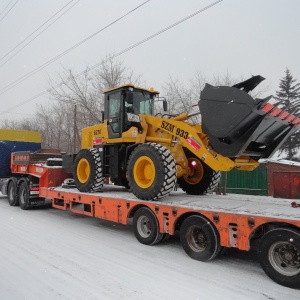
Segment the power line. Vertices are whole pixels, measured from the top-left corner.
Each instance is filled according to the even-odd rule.
[[[163,33],[195,16],[205,11],[219,3],[223,1],[224,0],[219,0],[205,7],[186,17],[161,30],[154,34],[138,42],[110,57],[109,59],[113,59],[133,49],[146,42]],[[43,91],[36,95],[31,97],[23,102],[16,105],[7,110],[2,112],[2,114],[5,113],[9,112],[12,110],[32,101],[46,94],[50,91],[58,87],[62,86],[64,83],[63,81],[55,86],[49,89]],[[108,61],[108,59],[94,65],[87,71],[86,70],[79,73],[74,76],[74,78],[80,77],[82,75],[86,72],[89,72],[94,69],[100,66],[106,62]]]
[[[199,10],[192,14],[178,21],[167,27],[148,37],[125,49],[116,54],[111,57],[114,58],[115,58],[133,49],[146,42],[163,33],[180,24],[189,19],[206,10],[219,3],[223,1],[224,0],[219,0],[207,6],[200,10]],[[92,70],[100,66],[103,63],[98,63],[90,68],[90,70]],[[82,72],[78,74],[75,77],[80,76],[85,72]]]
[[[66,4],[45,22],[41,25],[29,35],[22,41],[18,44],[12,49],[2,57],[0,58],[0,62],[1,61],[10,54],[21,45],[24,43],[40,29],[45,25],[51,20],[64,9],[72,2],[75,0],[72,0]],[[23,49],[30,43],[35,39],[48,28],[60,18],[70,9],[81,0],[78,0],[74,5],[61,15],[53,22],[41,32],[36,36],[28,43],[16,53],[3,63],[0,67],[10,60],[18,53]]]
[[[163,33],[182,23],[195,16],[223,1],[224,0],[219,0],[211,4],[180,20],[167,27],[148,37],[136,43],[125,49],[124,49],[116,54],[111,56],[109,59],[113,59],[137,47],[146,42]],[[90,71],[100,66],[109,60],[106,60],[92,66],[89,70]],[[75,78],[79,77],[84,74],[86,70],[75,75]],[[64,83],[61,83],[54,87],[54,88],[58,87]]]
[[[2,64],[0,66],[1,67],[7,63],[9,61],[15,56],[28,45],[32,42],[45,31],[52,25],[57,21],[71,9],[81,0],[79,0],[75,3],[64,12],[56,19],[51,23],[43,30],[37,35],[26,44],[18,51],[12,56]]]
[[[0,14],[0,16],[4,13],[7,8],[14,0],[11,0],[7,5],[2,11]]]
[[[147,0],[122,16],[109,24],[86,38],[60,54],[45,63],[37,68],[28,73],[1,89],[0,90],[0,96],[4,93],[17,85],[41,70],[55,61],[68,53],[95,36],[106,29],[122,19],[142,6],[151,1],[152,0]]]
[[[33,117],[36,115],[33,113],[29,114],[31,113],[24,113],[10,112],[5,112],[8,114],[16,115],[29,116]]]
[[[0,20],[0,24],[1,22],[13,8],[17,3],[19,0],[17,0],[13,5],[6,13]],[[8,4],[9,5],[12,1]],[[5,10],[7,7],[4,9]]]

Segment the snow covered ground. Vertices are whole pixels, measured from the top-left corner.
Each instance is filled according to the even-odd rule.
[[[161,299],[194,299],[231,299],[272,299],[285,300],[300,299],[300,291],[287,288],[273,282],[264,273],[256,259],[256,254],[254,250],[248,253],[231,249],[209,262],[204,263],[192,260],[184,252],[177,237],[172,237],[157,246],[146,246],[139,243],[134,237],[131,226],[125,226],[53,209],[49,205],[43,208],[24,211],[17,207],[10,207],[2,195],[0,201],[0,299],[32,300],[55,299]]]

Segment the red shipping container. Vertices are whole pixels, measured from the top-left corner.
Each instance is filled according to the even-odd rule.
[[[277,198],[300,199],[300,164],[291,162],[283,162],[277,161],[279,162],[268,162],[268,192],[270,196]]]

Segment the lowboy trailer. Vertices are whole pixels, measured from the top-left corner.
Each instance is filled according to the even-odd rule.
[[[221,253],[224,248],[235,248],[242,250],[249,251],[254,240],[258,241],[258,257],[261,265],[267,275],[276,282],[284,286],[300,289],[300,211],[297,204],[289,200],[266,197],[238,195],[210,195],[198,196],[188,195],[180,191],[174,191],[167,197],[159,201],[152,201],[140,200],[123,187],[105,184],[102,192],[92,193],[79,192],[72,184],[69,174],[65,172],[61,165],[61,159],[56,156],[52,159],[50,154],[34,154],[25,151],[12,153],[11,166],[12,175],[2,185],[2,193],[6,194],[10,205],[15,206],[19,205],[23,209],[28,209],[36,205],[41,205],[45,199],[51,200],[52,207],[61,210],[68,210],[74,213],[107,220],[123,224],[133,223],[134,233],[138,241],[146,245],[155,245],[169,235],[179,234],[182,246],[186,253],[192,258],[199,261],[209,261]]]

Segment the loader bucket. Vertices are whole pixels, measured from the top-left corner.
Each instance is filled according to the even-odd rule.
[[[254,99],[247,93],[258,85],[264,78],[260,76],[255,76],[232,87],[224,86],[214,86],[207,84],[201,93],[199,103],[198,103],[202,117],[202,131],[207,134],[211,145],[216,152],[224,156],[232,158],[244,156],[248,156],[256,160],[270,157],[294,131],[298,130],[300,123],[300,119],[267,102],[272,98],[272,96],[262,99]]]

